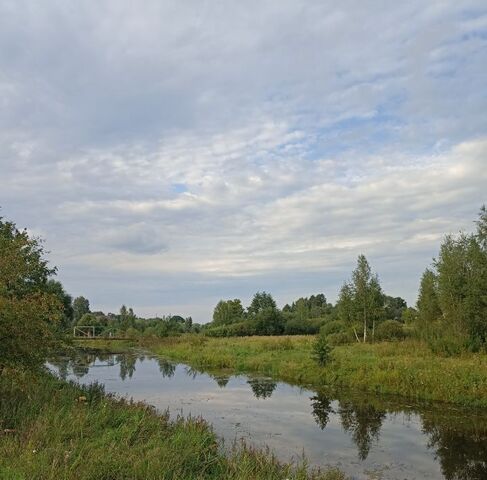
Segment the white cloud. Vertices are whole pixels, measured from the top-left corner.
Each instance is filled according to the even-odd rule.
[[[260,287],[272,290],[280,297],[325,289],[331,298],[361,251],[369,255],[390,291],[414,300],[417,278],[445,233],[471,227],[476,210],[485,200],[487,150],[485,132],[487,40],[485,2],[410,2],[384,7],[383,2],[270,2],[209,4],[148,1],[141,5],[123,1],[87,2],[76,6],[58,1],[36,3],[0,1],[0,204],[5,215],[45,235],[62,278],[74,294],[86,293],[102,305],[129,303],[147,310],[162,304],[208,306],[220,296],[248,296]],[[140,288],[129,288],[134,278]]]

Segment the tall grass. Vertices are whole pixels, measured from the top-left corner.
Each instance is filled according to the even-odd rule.
[[[163,339],[145,345],[158,354],[202,368],[213,368],[230,369],[236,372],[255,372],[281,379],[291,383],[303,385],[346,387],[367,391],[400,395],[418,400],[436,400],[472,406],[487,407],[487,355],[467,353],[460,356],[447,358],[436,355],[422,342],[414,340],[368,344],[357,344],[335,347],[332,356],[333,360],[324,367],[319,367],[312,357],[312,348],[314,337],[304,336],[215,338],[188,335]]]
[[[4,370],[0,377],[0,479],[5,480],[58,480],[63,479],[94,480],[211,479],[310,479],[337,480],[345,478],[338,471],[320,472],[308,472],[306,465],[296,466],[279,463],[269,452],[254,450],[242,444],[225,452],[211,428],[204,420],[197,418],[170,420],[168,414],[159,415],[149,406],[117,399],[105,394],[101,385],[82,387],[59,380],[48,374]]]

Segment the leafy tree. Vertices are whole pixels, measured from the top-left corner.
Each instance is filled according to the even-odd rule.
[[[475,351],[487,347],[487,245],[486,241],[487,223],[487,212],[484,205],[480,211],[476,234],[447,235],[441,245],[439,254],[433,263],[433,270],[427,270],[422,277],[418,301],[418,330],[423,337],[428,339],[435,350],[441,350],[447,353],[456,353],[466,347]]]
[[[213,323],[215,326],[222,325],[226,325],[237,322],[241,320],[244,314],[244,310],[241,303],[241,300],[237,299],[232,300],[226,300],[228,301],[220,300],[214,309],[213,318]]]
[[[276,309],[276,303],[273,298],[271,294],[261,291],[263,292],[257,292],[254,296],[252,300],[251,305],[247,308],[249,316],[256,316],[260,312],[264,310],[271,309]]]
[[[463,338],[468,343],[469,347],[475,350],[486,344],[487,338],[487,252],[483,251],[478,239],[473,235],[460,234],[457,238],[450,236],[446,237],[440,249],[439,257],[435,262],[435,266],[438,273],[438,300],[442,313],[442,321],[448,333],[459,339]]]
[[[185,319],[185,330],[188,332],[190,332],[192,328],[193,324],[193,321],[191,316],[190,316]]]
[[[22,365],[29,367],[35,367],[43,363],[48,353],[59,345],[59,325],[63,317],[63,305],[56,294],[50,292],[48,285],[49,277],[55,274],[55,268],[50,268],[44,257],[44,252],[41,241],[36,238],[30,238],[26,230],[20,231],[13,222],[5,221],[0,217],[0,372],[6,366]]]
[[[86,313],[90,313],[90,307],[88,299],[82,296],[81,296],[74,298],[73,305],[73,316],[74,322],[78,323],[79,319]]]
[[[255,334],[260,335],[278,335],[283,333],[284,329],[284,318],[282,313],[277,308],[267,307],[267,308],[259,310],[255,317],[247,322],[248,323],[253,324]]]
[[[63,317],[61,327],[64,329],[70,327],[73,321],[73,316],[74,314],[72,296],[65,292],[63,285],[60,282],[53,279],[49,279],[46,285],[46,288],[48,292],[56,296],[63,306]]]
[[[415,308],[411,307],[408,307],[402,311],[401,320],[402,323],[408,325],[414,325],[417,321],[418,316],[418,312]]]
[[[483,205],[480,210],[479,215],[479,219],[475,222],[477,226],[477,231],[476,236],[479,243],[484,252],[487,252],[487,209],[485,205]]]
[[[426,339],[430,338],[436,322],[441,318],[441,311],[438,300],[437,289],[437,278],[434,272],[429,269],[426,269],[422,276],[417,304],[418,313],[417,320],[417,328],[421,337]]]
[[[372,285],[373,277],[369,263],[364,255],[359,255],[356,268],[352,273],[352,287],[354,294],[354,310],[357,316],[362,319],[363,329],[363,341],[366,342],[369,325],[371,321],[373,305],[375,295],[374,286]]]
[[[120,324],[120,328],[125,331],[130,328],[136,328],[136,316],[134,313],[132,308],[128,308],[123,304],[120,309],[119,318]],[[183,320],[184,323],[184,319]]]
[[[393,297],[385,295],[384,299],[385,303],[384,308],[385,306],[385,315],[386,319],[391,320],[402,321],[402,315],[404,310],[407,309],[407,303],[403,298],[399,297]]]
[[[355,315],[354,294],[353,289],[351,284],[345,282],[342,286],[340,290],[339,295],[336,306],[338,319],[345,325],[351,327],[358,343],[359,339],[355,325]]]
[[[384,296],[377,275],[372,273],[369,263],[364,255],[360,255],[357,262],[357,266],[352,273],[352,281],[343,285],[340,292],[337,306],[338,318],[353,329],[357,342],[359,339],[356,328],[357,323],[362,326],[363,334],[363,342],[367,342],[367,336],[370,329],[374,339],[375,327],[377,322],[384,319],[385,312],[384,307]]]

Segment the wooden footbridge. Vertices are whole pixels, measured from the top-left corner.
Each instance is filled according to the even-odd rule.
[[[73,337],[78,340],[105,340],[103,341],[112,340],[126,340],[126,337],[114,336],[111,331],[107,336],[103,332],[103,326],[83,325],[85,326],[75,326],[73,329]]]

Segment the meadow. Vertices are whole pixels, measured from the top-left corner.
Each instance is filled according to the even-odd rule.
[[[321,387],[351,388],[375,393],[400,395],[415,400],[442,401],[468,406],[487,407],[487,355],[479,353],[466,353],[453,357],[445,357],[435,354],[422,342],[410,339],[402,341],[367,344],[360,343],[334,347],[331,362],[322,368],[312,359],[312,347],[315,336],[286,336],[211,338],[199,335],[185,335],[155,340],[145,340],[142,345],[159,355],[203,369],[228,369],[236,373],[258,373],[294,384]]]
[[[341,480],[346,477],[335,469],[325,472],[309,472],[304,461],[300,466],[279,463],[269,452],[251,449],[243,444],[223,447],[209,425],[201,418],[180,418],[170,421],[168,413],[158,414],[149,405],[132,403],[106,395],[100,385],[82,387],[58,379],[47,373],[35,373],[8,369],[0,373],[0,479],[5,480],[57,480],[64,479],[87,480],[222,479],[260,479]]]

